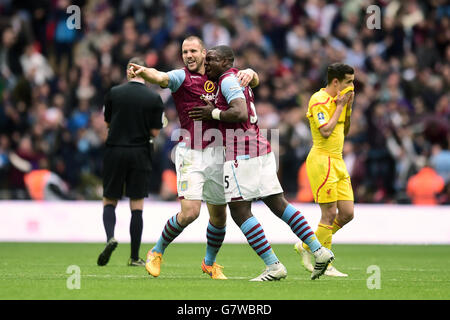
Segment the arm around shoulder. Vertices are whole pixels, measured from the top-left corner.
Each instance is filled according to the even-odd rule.
[[[259,84],[259,77],[257,73],[257,72],[252,69],[248,68],[250,69],[247,69],[253,72],[253,76],[252,79],[249,84],[250,87],[253,88],[257,87]]]

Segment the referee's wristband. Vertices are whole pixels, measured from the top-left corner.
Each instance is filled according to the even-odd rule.
[[[219,120],[220,120],[220,116],[221,110],[217,108],[216,108],[212,110],[211,115],[212,119]]]

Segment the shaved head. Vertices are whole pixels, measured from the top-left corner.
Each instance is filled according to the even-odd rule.
[[[221,60],[225,60],[231,64],[230,67],[232,67],[234,62],[234,53],[231,47],[224,45],[221,45],[213,47],[209,50],[213,50],[217,52],[218,56]]]
[[[230,46],[220,45],[221,46],[216,46],[207,51],[205,62],[205,70],[208,76],[212,80],[217,80],[223,72],[233,67],[234,61],[234,53]]]

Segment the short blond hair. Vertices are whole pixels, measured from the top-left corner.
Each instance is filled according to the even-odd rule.
[[[199,37],[194,35],[190,35],[192,36],[189,36],[183,40],[183,42],[186,41],[196,41],[200,44],[202,49],[205,49],[204,43],[202,39]]]

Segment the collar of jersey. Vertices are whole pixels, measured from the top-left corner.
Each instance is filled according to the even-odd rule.
[[[336,99],[337,95],[334,97],[332,97],[329,93],[324,90],[327,88],[321,88],[320,91],[323,91],[325,94],[331,98],[332,102],[336,102]]]

